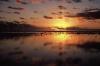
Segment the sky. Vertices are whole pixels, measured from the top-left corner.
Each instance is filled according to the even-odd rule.
[[[61,28],[74,27],[89,28],[93,28],[100,29],[100,0],[0,0],[0,20],[9,21],[19,21],[20,23],[24,23],[33,25],[41,27],[52,27],[52,28],[56,27]]]

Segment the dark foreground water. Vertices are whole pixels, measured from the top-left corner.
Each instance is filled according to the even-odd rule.
[[[69,34],[65,32],[55,32],[57,33],[51,32],[37,32],[39,33],[34,33],[30,35],[24,34],[26,35],[20,34],[16,34],[18,35],[13,34],[9,35],[8,34],[2,35],[0,35],[0,66],[100,66],[100,34]]]

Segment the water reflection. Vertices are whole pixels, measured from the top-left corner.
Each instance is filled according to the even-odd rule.
[[[29,36],[25,36],[17,37],[17,39],[12,38],[8,38],[6,39],[7,36],[4,38],[0,40],[0,65],[3,66],[3,65],[6,66],[8,65],[13,66],[92,66],[94,63],[94,66],[97,64],[100,65],[100,47],[100,35],[98,34],[69,34],[65,32],[60,32],[56,33],[52,32],[42,32],[38,33],[33,33],[33,34]],[[92,61],[92,65],[91,63]]]
[[[57,33],[52,35],[54,36],[52,37],[54,41],[60,42],[64,42],[70,38],[70,35],[66,33],[59,33],[57,34]]]

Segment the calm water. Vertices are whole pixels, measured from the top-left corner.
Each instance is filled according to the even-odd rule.
[[[41,33],[33,33],[32,35],[26,36],[16,36],[12,38],[10,37],[9,39],[7,36],[4,38],[0,39],[0,66],[2,65],[7,66],[100,66],[100,34],[69,34],[65,32],[55,32],[57,33],[49,32],[43,32]]]

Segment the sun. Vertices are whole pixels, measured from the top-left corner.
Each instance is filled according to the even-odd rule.
[[[58,28],[66,28],[71,26],[73,25],[69,23],[72,22],[68,19],[69,20],[61,19],[53,19],[52,22],[52,26]]]
[[[53,22],[53,26],[55,27],[62,28],[66,28],[67,26],[67,25],[64,19],[54,19]]]

